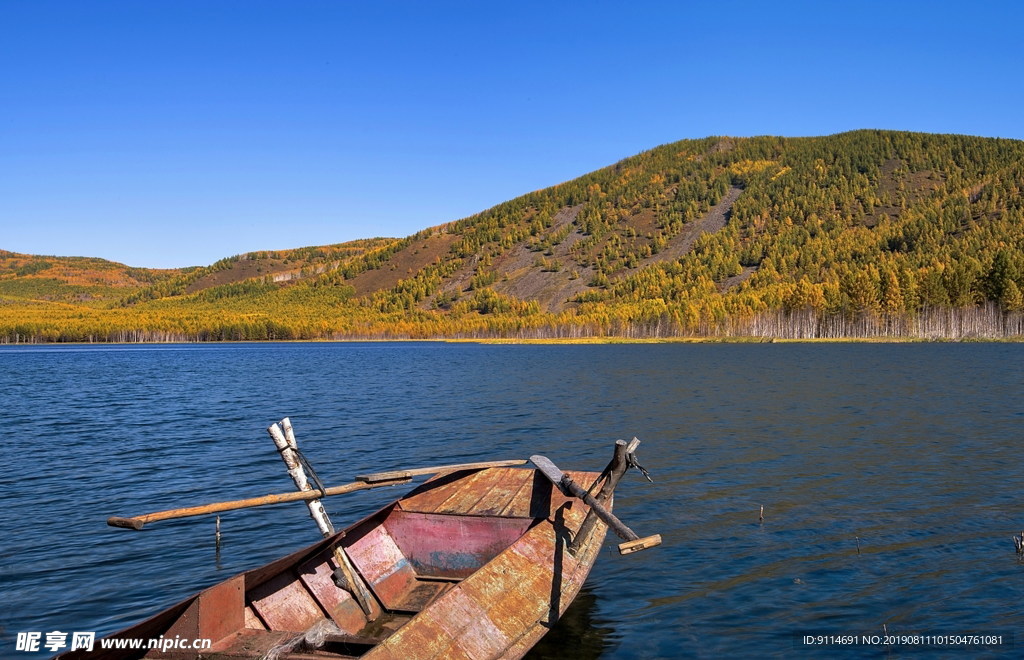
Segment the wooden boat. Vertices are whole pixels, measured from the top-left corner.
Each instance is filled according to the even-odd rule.
[[[309,660],[316,658],[416,659],[421,658],[519,658],[551,628],[578,593],[592,567],[606,535],[606,520],[620,524],[609,512],[614,488],[629,462],[625,443],[618,441],[615,458],[604,472],[570,472],[561,479],[550,470],[510,467],[465,468],[440,474],[350,528],[262,567],[231,578],[201,592],[136,625],[97,642],[91,651],[75,650],[59,658],[195,658]],[[656,544],[660,537],[637,540],[634,535],[625,552]],[[566,486],[588,486],[587,505]],[[366,488],[408,475],[399,472],[374,483],[361,476]],[[142,639],[142,649],[106,648]]]

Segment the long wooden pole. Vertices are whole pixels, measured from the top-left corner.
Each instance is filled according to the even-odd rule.
[[[139,530],[147,523],[275,504],[318,499],[325,493],[315,490],[270,495],[174,509],[131,517],[110,517],[107,522],[111,526]],[[472,463],[394,471],[357,477],[358,481],[342,485],[326,488],[325,492],[328,497],[357,491],[401,484],[410,482],[413,476],[444,473],[453,471],[503,466],[512,466],[525,464],[526,460],[509,460],[503,461]]]
[[[380,481],[392,480],[396,478],[417,476],[429,474],[437,474],[465,470],[474,470],[487,468],[520,466],[526,464],[527,460],[519,459],[457,464],[444,466],[388,471],[356,476],[357,481],[372,483]]]
[[[263,496],[163,511],[131,517],[110,517],[107,522],[109,526],[141,530],[146,523],[208,514],[253,507],[300,501],[306,501],[321,498],[323,494],[319,491],[297,491],[283,494],[274,494]],[[328,488],[325,491],[328,496],[338,495],[363,490],[410,482],[411,478],[400,478],[395,480],[371,483],[355,482]]]

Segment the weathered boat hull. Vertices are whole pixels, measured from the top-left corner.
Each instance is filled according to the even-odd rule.
[[[111,636],[108,640],[175,640],[175,645],[161,643],[162,649],[103,649],[99,640],[94,651],[65,653],[61,658],[259,658],[276,648],[292,647],[281,658],[361,657],[370,659],[483,658],[519,658],[528,651],[560,617],[581,589],[605,538],[606,526],[598,523],[572,554],[567,549],[590,509],[580,501],[565,496],[534,469],[492,468],[452,473],[431,480],[347,530],[265,566],[234,577],[204,591],[135,626]],[[288,642],[326,620],[334,623],[320,648],[307,650]],[[590,472],[571,472],[572,479],[589,486],[602,475]],[[359,585],[346,585],[340,576],[347,561],[355,571]],[[193,640],[211,640],[209,649],[191,649]],[[358,596],[360,585],[369,596],[361,606]]]

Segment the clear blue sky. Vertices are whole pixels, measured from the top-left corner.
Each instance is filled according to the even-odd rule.
[[[260,0],[0,0],[0,248],[24,253],[97,256],[139,267],[199,266],[241,252],[332,243],[371,236],[400,236],[469,215],[515,196],[564,181],[666,142],[712,135],[824,135],[862,127],[1024,138],[1024,2],[999,2],[727,2],[505,2]]]

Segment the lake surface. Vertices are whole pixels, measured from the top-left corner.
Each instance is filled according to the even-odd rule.
[[[293,489],[265,427],[290,415],[301,447],[328,486],[370,471],[545,454],[562,467],[599,470],[609,460],[615,439],[641,438],[639,457],[656,482],[631,472],[617,490],[616,513],[641,535],[661,533],[662,547],[619,558],[610,538],[577,602],[536,650],[536,658],[744,657],[960,657],[980,650],[931,646],[805,646],[803,635],[1000,634],[1004,646],[988,648],[989,657],[1018,657],[1024,644],[1024,568],[1010,537],[1024,528],[1024,344],[791,344],[489,345],[429,343],[345,343],[104,346],[0,346],[0,408],[5,436],[0,486],[0,657],[35,657],[14,649],[17,632],[55,630],[113,632],[218,581],[315,541],[320,537],[301,503],[223,514],[223,547],[215,550],[213,517],[155,523],[142,532],[108,528],[104,519]],[[326,499],[334,524],[346,526],[401,494],[387,488]]]

